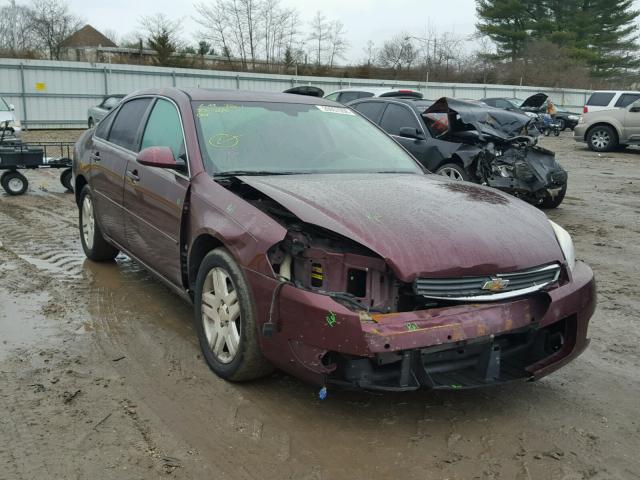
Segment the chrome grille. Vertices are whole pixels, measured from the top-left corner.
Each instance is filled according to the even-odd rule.
[[[518,296],[534,292],[539,290],[558,281],[560,273],[560,265],[553,264],[522,271],[488,276],[453,278],[417,278],[414,283],[414,293],[427,298],[445,300],[478,301],[489,301]]]

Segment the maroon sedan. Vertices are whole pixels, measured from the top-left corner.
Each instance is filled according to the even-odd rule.
[[[588,265],[575,260],[571,237],[536,208],[499,191],[428,174],[410,155],[374,125],[350,109],[326,100],[298,95],[188,89],[155,89],[130,95],[94,129],[86,132],[75,148],[74,172],[82,245],[90,260],[111,261],[123,251],[195,305],[195,326],[206,362],[217,375],[236,382],[261,377],[276,367],[318,385],[336,384],[370,389],[409,390],[418,388],[457,389],[542,377],[577,357],[588,345],[587,328],[596,300],[594,277]]]

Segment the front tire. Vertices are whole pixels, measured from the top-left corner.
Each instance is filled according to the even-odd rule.
[[[194,300],[195,308],[195,327],[204,357],[210,369],[223,379],[237,382],[251,380],[265,376],[273,371],[273,367],[264,357],[259,346],[257,320],[254,304],[249,286],[241,269],[226,250],[218,248],[206,255],[201,264],[197,276]]]
[[[444,176],[453,180],[460,181],[470,181],[470,176],[465,168],[455,163],[447,163],[438,168],[435,173],[439,175]]]
[[[558,119],[557,124],[560,132],[564,131],[566,128],[566,121],[563,119]]]
[[[79,225],[82,246],[86,256],[93,261],[100,262],[112,261],[118,254],[119,250],[108,243],[102,234],[99,226],[96,220],[92,195],[89,186],[85,184],[80,196]]]
[[[615,149],[618,145],[618,140],[617,135],[613,128],[607,125],[601,125],[593,128],[588,132],[587,138],[587,142],[590,149],[597,152],[607,152]]]
[[[541,208],[546,209],[553,209],[558,207],[563,201],[565,197],[567,190],[567,183],[562,188],[560,192],[553,198],[548,192],[540,205]]]

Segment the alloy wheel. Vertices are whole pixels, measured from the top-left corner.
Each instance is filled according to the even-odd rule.
[[[241,314],[237,291],[233,282],[226,270],[218,267],[213,269],[208,273],[203,285],[202,302],[201,308],[204,331],[210,351],[219,362],[226,364],[231,363],[236,357],[239,351],[241,327]]]
[[[83,238],[86,246],[90,251],[93,247],[95,226],[95,222],[93,206],[91,198],[89,195],[85,195],[82,206],[82,232]]]
[[[438,171],[439,175],[441,175],[457,181],[463,181],[464,179],[460,172],[457,170],[453,168],[449,167],[445,167]]]
[[[603,130],[597,130],[592,134],[591,141],[594,147],[599,150],[603,150],[607,148],[611,142],[611,138],[609,133]]]

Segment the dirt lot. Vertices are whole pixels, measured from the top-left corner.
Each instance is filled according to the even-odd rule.
[[[581,358],[542,382],[475,391],[443,393],[377,394],[330,391],[326,401],[317,400],[317,390],[281,373],[253,384],[237,385],[218,380],[201,360],[189,307],[124,256],[114,264],[98,265],[85,260],[78,240],[76,210],[71,194],[64,194],[55,171],[31,172],[31,190],[23,197],[0,196],[0,430],[0,479],[153,479],[166,476],[181,479],[502,479],[517,480],[640,479],[640,347],[638,259],[640,255],[640,150],[597,155],[574,143],[568,133],[542,142],[556,152],[571,177],[566,203],[548,215],[573,234],[578,256],[594,266],[599,286],[599,306],[590,326],[591,346]],[[59,137],[59,133],[46,134],[47,140]]]

